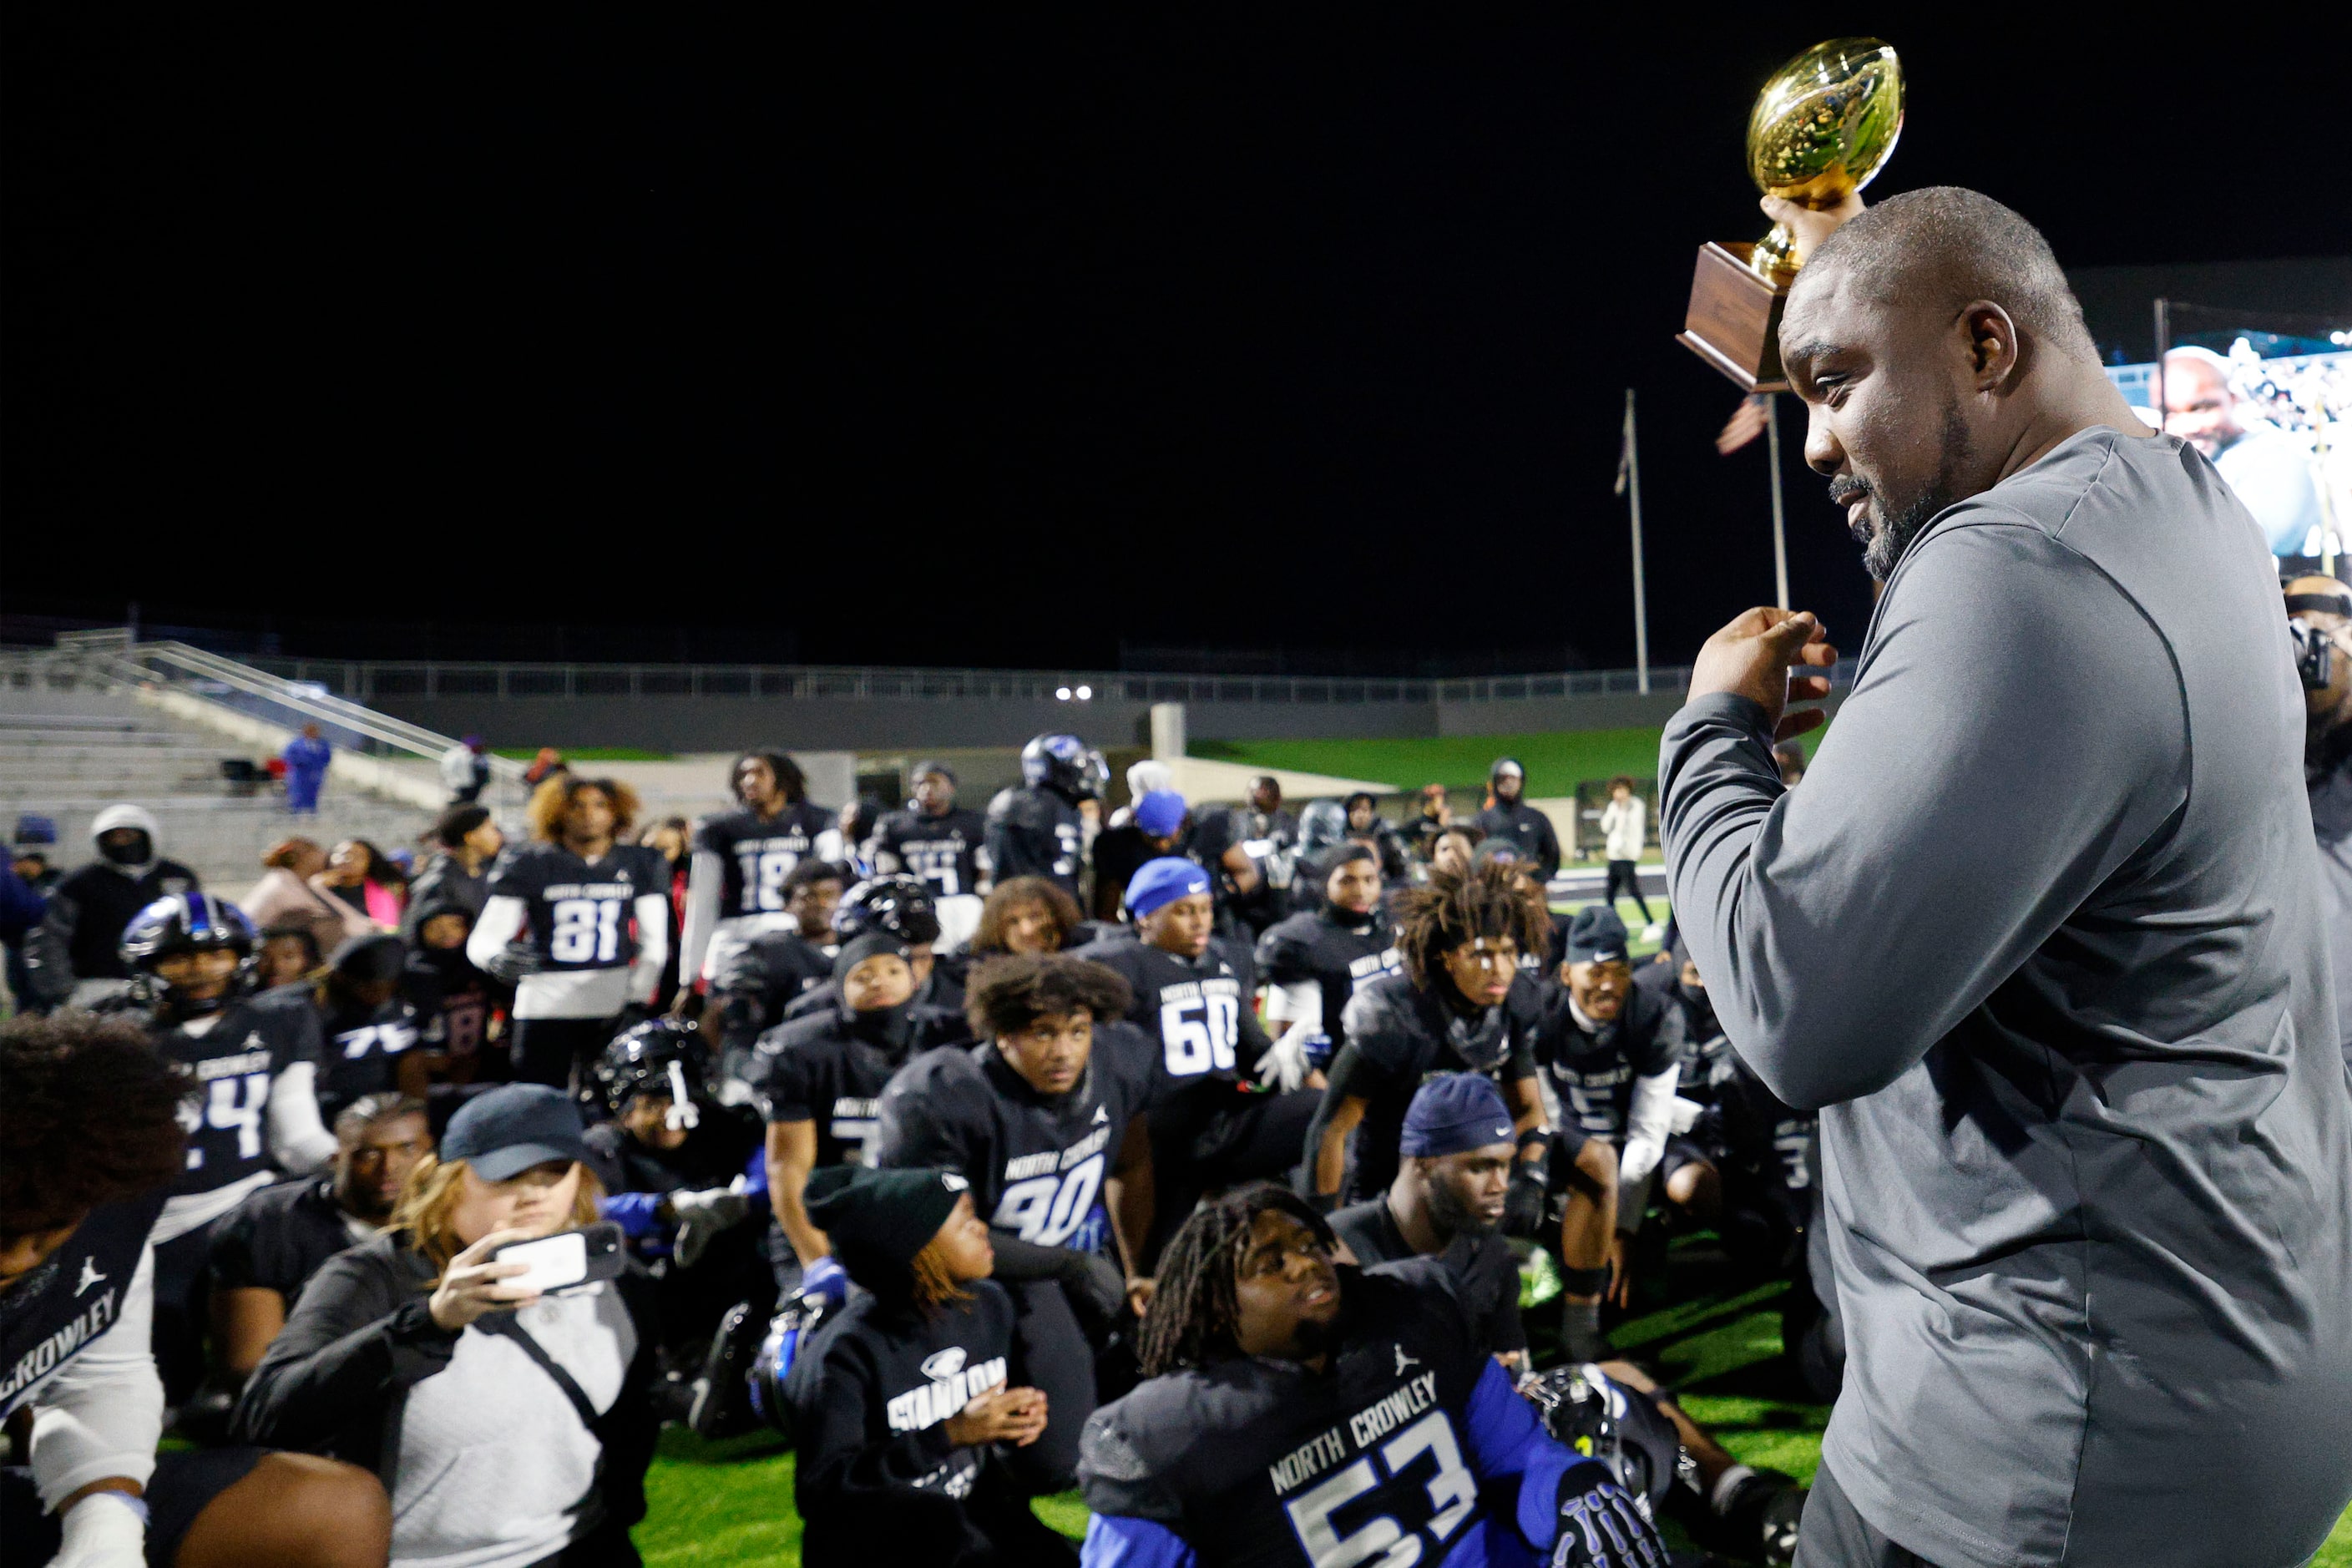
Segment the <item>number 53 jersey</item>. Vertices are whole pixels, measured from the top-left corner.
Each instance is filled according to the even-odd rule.
[[[1353,1568],[1357,1563],[1471,1568],[1534,1563],[1555,1532],[1559,1477],[1580,1458],[1544,1436],[1530,1408],[1475,1340],[1440,1263],[1420,1258],[1361,1272],[1343,1266],[1337,1355],[1321,1373],[1298,1363],[1237,1355],[1150,1380],[1090,1417],[1082,1439],[1077,1478],[1093,1520],[1084,1561],[1153,1568]]]
[[[1089,1066],[1076,1086],[1061,1096],[1042,1095],[1011,1069],[992,1040],[969,1049],[942,1048],[916,1058],[893,1078],[881,1095],[871,1162],[880,1167],[949,1169],[966,1177],[978,1212],[988,1223],[1032,1244],[1097,1251],[1108,1241],[1089,1220],[1129,1121],[1146,1108],[1153,1082],[1153,1049],[1136,1029],[1119,1023],[1096,1024]]]

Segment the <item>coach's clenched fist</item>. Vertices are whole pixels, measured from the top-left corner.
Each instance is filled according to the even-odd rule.
[[[1826,630],[1811,612],[1791,613],[1772,606],[1748,610],[1709,638],[1702,649],[1693,671],[1689,693],[1691,699],[1719,692],[1747,697],[1762,706],[1773,723],[1775,741],[1784,741],[1824,723],[1824,715],[1816,709],[1782,714],[1788,700],[1815,700],[1827,696],[1831,686],[1826,675],[1789,675],[1791,668],[1807,668],[1825,670],[1836,664],[1837,651],[1826,639]]]

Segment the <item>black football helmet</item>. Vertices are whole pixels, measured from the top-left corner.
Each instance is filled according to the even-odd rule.
[[[1072,799],[1100,798],[1109,781],[1107,762],[1099,752],[1088,747],[1079,737],[1066,733],[1050,733],[1034,736],[1024,748],[1021,754],[1022,775],[1024,785],[1049,787]]]
[[[125,927],[118,950],[121,961],[132,973],[144,997],[163,997],[185,1015],[215,1011],[250,989],[257,966],[257,938],[249,919],[236,906],[212,895],[194,889],[166,895],[141,910]],[[223,996],[199,1003],[174,994],[174,989],[155,972],[158,961],[178,954],[215,951],[233,952],[241,963]]]
[[[919,878],[902,874],[876,876],[855,885],[844,895],[831,920],[835,937],[843,942],[873,930],[880,930],[910,945],[936,942],[941,930],[928,887]]]
[[[671,1101],[668,1116],[671,1126],[691,1129],[699,1124],[698,1102],[707,1095],[708,1053],[696,1025],[658,1017],[634,1026],[613,1038],[592,1069],[597,1092],[609,1114],[617,1115],[636,1094],[667,1095]]]

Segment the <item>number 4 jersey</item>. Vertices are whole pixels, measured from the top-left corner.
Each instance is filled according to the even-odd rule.
[[[220,1013],[157,1030],[154,1042],[161,1054],[188,1066],[194,1083],[179,1114],[186,1137],[185,1164],[155,1226],[152,1240],[159,1246],[208,1223],[278,1176],[272,1142],[285,1143],[288,1129],[299,1129],[313,1146],[323,1134],[315,1098],[317,1075],[323,1050],[317,1016],[311,1009],[266,1005],[249,997]],[[332,1138],[326,1137],[324,1152],[331,1152]]]
[[[1337,1352],[1320,1373],[1300,1363],[1235,1355],[1150,1380],[1091,1416],[1082,1440],[1078,1477],[1092,1521],[1084,1561],[1150,1568],[1347,1568],[1370,1563],[1476,1568],[1533,1563],[1555,1533],[1560,1477],[1579,1458],[1544,1435],[1530,1408],[1475,1340],[1441,1264],[1421,1258],[1361,1273],[1343,1267]]]
[[[931,1167],[956,1171],[970,1183],[976,1208],[992,1225],[1033,1244],[1097,1251],[1108,1241],[1090,1222],[1106,1176],[1115,1166],[1128,1125],[1146,1106],[1152,1084],[1152,1049],[1134,1028],[1121,1024],[1097,1024],[1088,1068],[1075,1088],[1061,1096],[1043,1096],[1010,1068],[992,1040],[967,1050],[946,1047],[916,1058],[892,1079],[881,1096],[872,1163],[887,1168]]]

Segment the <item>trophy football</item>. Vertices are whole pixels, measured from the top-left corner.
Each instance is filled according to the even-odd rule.
[[[1844,38],[1818,44],[1782,66],[1767,82],[1750,113],[1746,150],[1750,174],[1761,191],[1816,210],[1832,208],[1874,178],[1895,146],[1903,121],[1903,84],[1895,49],[1875,38]],[[1761,242],[1706,243],[1699,252],[1682,342],[1748,393],[1789,390],[1779,355],[1778,331],[1786,293],[1799,268],[1793,234],[1778,223]]]

